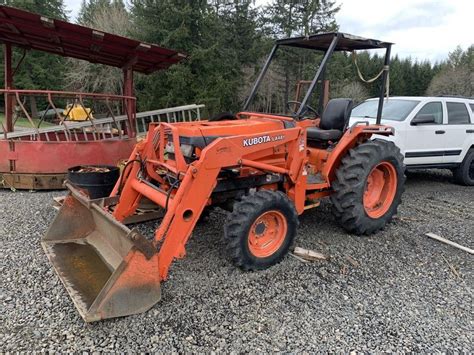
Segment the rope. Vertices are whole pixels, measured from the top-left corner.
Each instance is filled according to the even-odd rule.
[[[371,83],[378,79],[383,73],[385,71],[387,71],[386,90],[386,97],[388,100],[389,96],[390,83],[389,70],[389,65],[384,65],[380,72],[374,77],[370,79],[365,79],[362,74],[358,65],[357,60],[357,56],[355,51],[353,51],[352,54],[352,58],[356,68],[358,75],[361,80],[362,81],[366,83]]]

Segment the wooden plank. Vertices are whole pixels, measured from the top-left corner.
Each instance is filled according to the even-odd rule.
[[[451,241],[447,239],[437,235],[433,233],[426,233],[425,235],[431,238],[441,242],[447,244],[464,251],[469,253],[470,254],[474,254],[474,250]]]
[[[327,260],[328,258],[327,256],[321,253],[311,250],[306,249],[299,247],[295,247],[295,248],[293,252],[294,255],[308,261],[314,261]]]

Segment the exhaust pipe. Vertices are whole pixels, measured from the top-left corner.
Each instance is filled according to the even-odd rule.
[[[66,198],[58,214],[41,242],[43,249],[70,296],[83,319],[88,322],[140,313],[149,309],[160,300],[160,280],[158,268],[158,252],[151,242],[135,230],[131,230],[119,222],[98,203],[89,200],[70,184],[66,184],[71,193]]]

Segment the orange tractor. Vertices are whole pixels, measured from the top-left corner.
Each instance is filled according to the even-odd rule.
[[[404,185],[403,157],[393,143],[370,138],[374,135],[392,135],[393,129],[380,124],[384,92],[381,88],[377,124],[371,125],[363,122],[347,127],[353,102],[348,99],[334,99],[329,102],[321,116],[307,104],[314,89],[320,83],[328,61],[334,51],[348,51],[377,48],[386,48],[385,69],[381,81],[384,89],[387,78],[391,44],[340,33],[329,33],[277,41],[253,88],[244,108],[248,108],[277,49],[282,46],[300,47],[324,51],[324,56],[307,92],[297,111],[287,116],[244,111],[220,120],[178,123],[151,123],[146,138],[137,144],[110,197],[91,201],[80,191],[68,184],[70,192],[54,221],[42,241],[43,248],[85,321],[93,321],[143,312],[160,300],[160,283],[167,278],[172,261],[185,257],[187,241],[204,210],[217,206],[231,211],[223,228],[230,258],[234,264],[245,270],[265,269],[281,261],[289,251],[297,234],[298,216],[308,209],[318,206],[322,198],[330,196],[336,218],[349,233],[370,234],[384,227],[397,211]],[[151,241],[134,229],[130,230],[122,222],[134,214],[143,198],[150,200],[163,209],[163,216]]]

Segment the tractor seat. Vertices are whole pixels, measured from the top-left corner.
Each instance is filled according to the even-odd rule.
[[[343,133],[341,130],[333,129],[326,130],[316,127],[312,127],[307,129],[307,139],[309,140],[326,141],[336,141],[340,139]]]
[[[329,101],[322,115],[319,127],[311,127],[307,129],[307,139],[310,141],[336,141],[341,138],[348,124],[352,110],[353,102],[351,99],[340,98],[338,99],[333,99]]]

